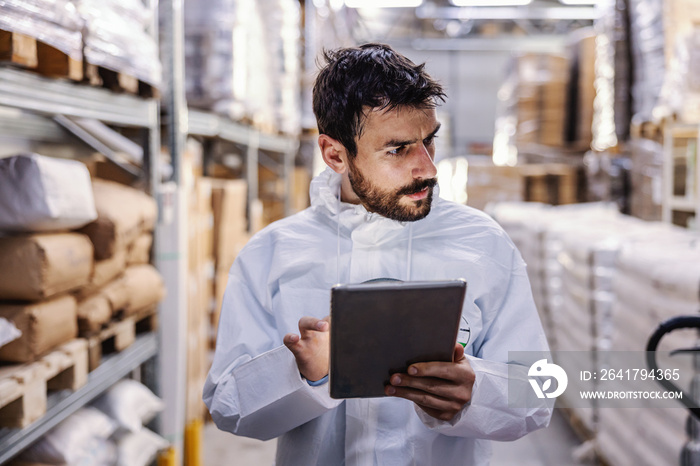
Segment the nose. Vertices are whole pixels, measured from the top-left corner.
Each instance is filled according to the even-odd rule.
[[[413,159],[414,164],[412,170],[412,176],[416,179],[427,179],[434,178],[437,174],[437,169],[433,159],[434,159],[434,152],[423,144],[418,144]]]

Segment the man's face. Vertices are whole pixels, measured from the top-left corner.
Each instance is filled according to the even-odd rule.
[[[440,126],[434,109],[417,109],[409,107],[402,107],[388,111],[371,111],[368,115],[361,135],[357,140],[357,157],[348,159],[349,171],[348,176],[352,189],[367,210],[397,221],[417,221],[429,214],[437,171],[434,163],[436,134]]]

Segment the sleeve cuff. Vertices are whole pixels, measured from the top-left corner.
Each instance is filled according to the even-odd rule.
[[[312,381],[306,380],[309,386],[316,387],[324,384],[328,382],[329,376],[327,375],[322,378],[316,381]]]

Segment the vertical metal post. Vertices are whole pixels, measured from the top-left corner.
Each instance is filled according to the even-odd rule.
[[[161,388],[161,394],[166,406],[161,416],[161,433],[172,445],[170,452],[175,459],[175,464],[182,464],[182,457],[185,422],[186,356],[187,326],[187,199],[181,183],[181,159],[187,131],[187,112],[184,88],[184,33],[183,0],[162,0],[160,11],[162,34],[162,52],[164,89],[163,102],[168,144],[173,167],[172,181],[164,184],[159,200],[161,211],[157,239],[156,262],[165,282],[167,294],[159,309],[161,352],[159,377]]]

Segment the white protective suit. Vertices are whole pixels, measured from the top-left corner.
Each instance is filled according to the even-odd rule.
[[[547,351],[547,344],[532,298],[524,262],[510,239],[490,217],[474,209],[438,198],[436,187],[430,215],[420,221],[401,223],[366,211],[363,206],[338,202],[340,176],[329,169],[311,181],[311,208],[268,226],[249,241],[232,266],[222,306],[215,357],[204,388],[204,400],[219,428],[236,434],[261,439],[278,438],[276,466],[295,465],[488,465],[491,453],[490,440],[513,440],[549,424],[552,410],[544,406],[531,409],[508,407],[508,351]],[[471,402],[449,423],[432,418],[407,400],[389,397],[366,399],[335,400],[329,397],[328,384],[312,387],[300,376],[294,357],[282,342],[285,333],[298,333],[298,319],[308,315],[323,318],[329,314],[330,288],[337,283],[357,283],[378,278],[410,280],[466,279],[468,285],[463,314],[471,329],[465,351],[476,375]]]

